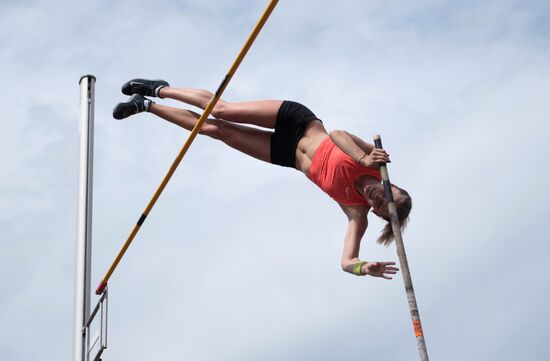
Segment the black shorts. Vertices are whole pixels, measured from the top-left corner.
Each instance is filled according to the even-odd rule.
[[[278,111],[275,127],[275,131],[271,137],[271,163],[279,165],[294,168],[296,167],[296,149],[298,144],[309,124],[315,120],[320,120],[308,108],[301,104],[291,101],[283,101]]]

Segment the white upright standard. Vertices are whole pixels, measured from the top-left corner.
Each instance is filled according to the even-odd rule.
[[[93,177],[93,147],[94,125],[94,107],[95,77],[91,75],[85,75],[80,78],[80,123],[79,127],[80,135],[80,150],[79,173],[77,228],[76,251],[76,259],[74,313],[74,361],[84,361],[86,357],[86,337],[83,331],[90,316],[91,265],[92,227],[92,199]]]

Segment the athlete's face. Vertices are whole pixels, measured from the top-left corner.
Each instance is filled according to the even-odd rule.
[[[387,202],[385,196],[384,188],[382,184],[376,184],[372,185],[368,185],[365,189],[365,197],[372,209],[373,213],[385,219],[389,219],[389,216],[387,206]],[[395,203],[399,204],[402,200],[403,196],[397,188],[392,186],[392,192]]]

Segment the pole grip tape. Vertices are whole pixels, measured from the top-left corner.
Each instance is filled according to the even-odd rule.
[[[422,327],[421,322],[418,318],[417,320],[413,320],[413,325],[416,338],[417,337],[422,337],[423,335],[423,331]]]
[[[387,177],[382,177],[388,179],[383,179],[383,184],[385,192],[386,199],[389,203],[394,202],[394,199],[393,194],[391,188],[391,184],[389,180],[389,177],[385,176]],[[382,143],[380,135],[375,135],[374,138],[375,148],[379,149],[383,149]],[[386,163],[380,163],[380,165],[381,171],[387,175],[387,170],[385,173],[382,169],[382,168],[386,168]]]
[[[383,148],[380,136],[378,134],[374,139],[375,147],[379,149],[383,149]]]
[[[394,202],[394,199],[393,194],[391,188],[391,184],[389,180],[384,180],[383,183],[385,194],[386,200],[390,203]]]

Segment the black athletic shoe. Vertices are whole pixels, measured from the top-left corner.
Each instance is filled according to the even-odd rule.
[[[113,117],[116,119],[123,119],[132,115],[149,110],[152,101],[143,97],[143,96],[138,94],[134,94],[127,102],[120,103],[115,106],[113,110]]]
[[[169,83],[163,80],[155,80],[137,79],[133,79],[125,83],[122,87],[122,93],[126,95],[141,94],[139,95],[156,97],[158,96],[158,92],[162,87],[169,86]]]

